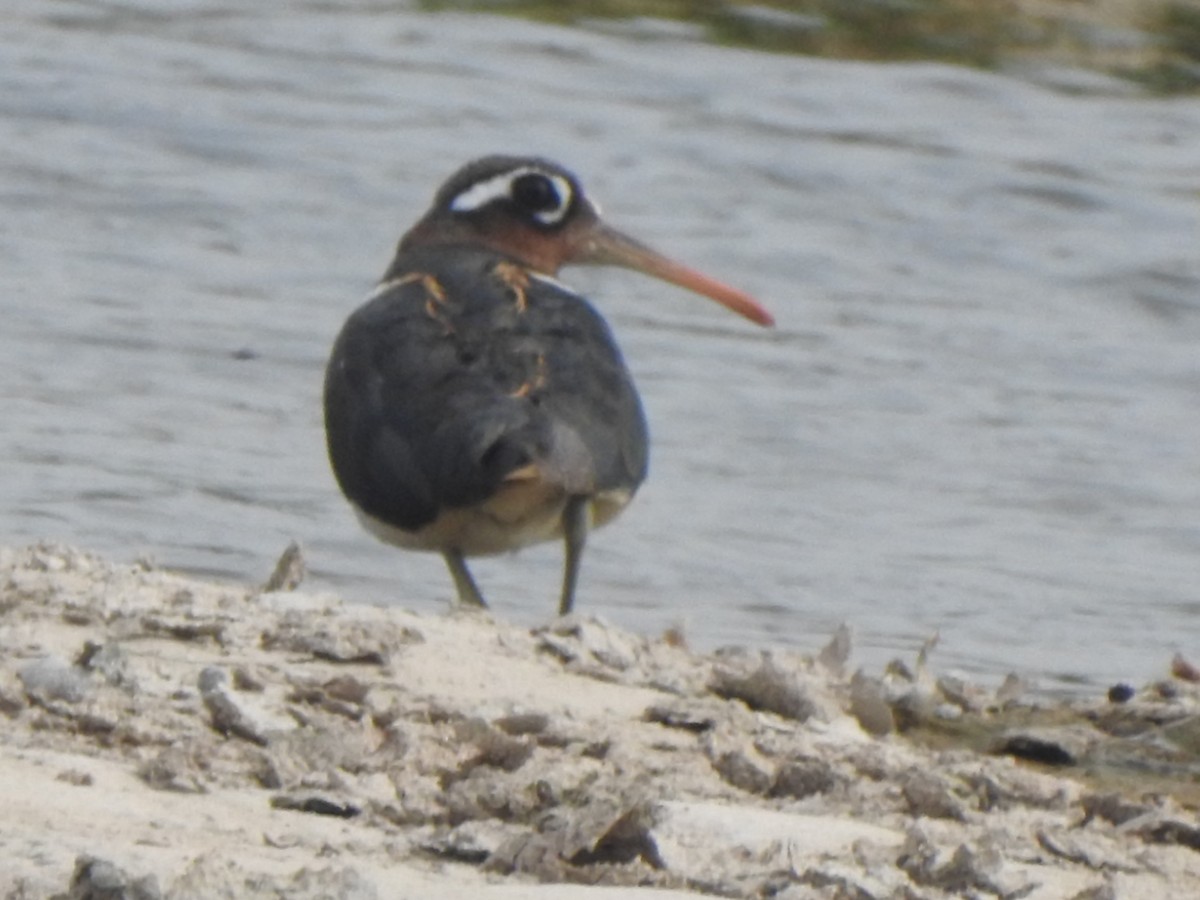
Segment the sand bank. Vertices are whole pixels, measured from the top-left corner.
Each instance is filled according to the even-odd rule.
[[[348,604],[334,597],[211,583],[136,565],[114,564],[66,547],[40,546],[0,551],[0,897],[103,896],[107,897],[620,898],[695,896],[810,898],[1194,898],[1200,895],[1200,824],[1188,795],[1142,784],[1112,791],[1081,775],[1135,740],[1162,772],[1186,771],[1188,750],[1175,737],[1197,728],[1197,686],[1183,677],[1115,705],[1102,698],[1056,728],[1012,730],[991,738],[994,753],[951,742],[936,750],[910,736],[925,722],[988,721],[1023,704],[1010,685],[997,694],[899,667],[877,677],[851,671],[849,638],[843,633],[817,658],[742,649],[697,655],[674,635],[650,641],[581,615],[525,630],[476,611],[431,615]]]

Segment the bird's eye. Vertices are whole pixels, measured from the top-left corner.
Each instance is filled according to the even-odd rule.
[[[533,214],[553,212],[558,211],[563,202],[555,186],[546,175],[539,173],[526,173],[514,179],[511,188],[511,195],[514,202],[521,210]]]

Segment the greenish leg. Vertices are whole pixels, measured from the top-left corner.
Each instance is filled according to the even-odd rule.
[[[569,614],[572,610],[582,554],[586,541],[590,525],[589,518],[589,498],[585,496],[572,496],[567,503],[562,518],[565,549],[564,572],[559,612],[560,616]]]
[[[486,608],[487,605],[467,567],[462,553],[457,550],[445,550],[443,556],[453,578],[458,595],[458,601],[463,604]]]

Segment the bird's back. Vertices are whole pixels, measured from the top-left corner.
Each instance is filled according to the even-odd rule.
[[[621,498],[616,509],[631,497],[647,471],[646,421],[635,388],[607,325],[583,298],[494,251],[456,246],[414,248],[400,253],[372,298],[351,316],[338,338],[325,378],[325,413],[329,452],[337,479],[349,499],[365,516],[406,532],[418,532],[448,513],[475,508],[530,482],[551,493]],[[512,546],[461,548],[465,552],[497,552],[552,535],[522,537],[519,529],[510,531]],[[443,549],[435,536],[427,549]]]

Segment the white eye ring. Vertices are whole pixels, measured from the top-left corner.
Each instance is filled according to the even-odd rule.
[[[516,180],[527,175],[538,175],[549,180],[557,190],[559,202],[556,208],[534,212],[533,217],[545,225],[555,225],[562,221],[571,205],[572,189],[570,182],[563,176],[534,167],[520,167],[478,182],[456,196],[450,204],[450,209],[455,212],[470,212],[478,210],[497,200],[513,200],[513,186]]]

